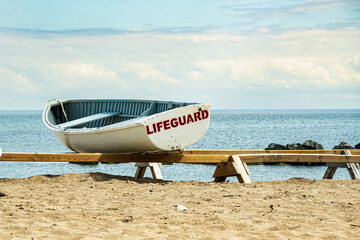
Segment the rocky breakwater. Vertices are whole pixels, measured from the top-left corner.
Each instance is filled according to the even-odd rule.
[[[269,144],[267,148],[264,149],[267,150],[322,150],[324,149],[322,145],[312,140],[308,140],[303,143],[294,143],[283,145],[277,143],[273,143]],[[341,142],[340,144],[333,147],[333,149],[360,149],[360,143],[356,145],[353,147],[349,144],[345,142]],[[324,165],[324,163],[291,163],[291,165]],[[273,165],[273,163],[272,163],[268,163],[266,164]],[[283,165],[283,162],[278,164]]]
[[[295,143],[283,145],[275,143],[271,143],[265,150],[322,150],[324,149],[322,145],[312,140],[308,140],[303,143]]]
[[[264,149],[267,150],[322,150],[324,149],[322,145],[312,140],[308,140],[303,143],[294,143],[283,145],[277,143],[273,143],[269,144],[267,148]],[[349,144],[345,142],[341,142],[340,144],[333,147],[333,149],[360,149],[360,143],[356,144],[355,147],[354,147]]]

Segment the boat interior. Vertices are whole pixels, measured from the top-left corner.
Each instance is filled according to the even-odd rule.
[[[149,116],[154,114],[189,105],[196,104],[194,103],[175,102],[165,101],[137,100],[51,100],[56,102],[51,104],[51,108],[48,114],[47,118],[50,124],[63,130],[68,129],[97,128],[103,127],[141,117]]]

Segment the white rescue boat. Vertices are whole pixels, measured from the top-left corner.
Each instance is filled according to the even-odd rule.
[[[97,100],[93,99],[89,100],[73,99],[75,100],[52,100],[48,101],[43,114],[43,121],[46,127],[53,131],[60,141],[71,150],[81,153],[124,153],[174,151],[181,151],[185,148],[199,141],[204,135],[208,129],[210,118],[210,110],[211,104],[203,104],[163,101],[140,100],[106,99]]]

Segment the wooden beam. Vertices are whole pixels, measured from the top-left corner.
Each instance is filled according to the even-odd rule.
[[[0,161],[19,161],[42,162],[112,162],[117,163],[140,162],[178,163],[212,164],[227,162],[230,156],[226,154],[225,155],[191,154],[134,154],[96,153],[3,153],[0,159]],[[329,162],[356,163],[360,163],[360,155],[352,155],[320,154],[304,154],[264,153],[262,154],[243,154],[239,155],[243,163],[259,163],[282,162],[307,162],[324,163]]]
[[[173,154],[127,154],[105,153],[37,153],[2,153],[4,154],[0,157],[0,161],[18,161],[41,162],[112,162],[117,163],[140,162],[148,162],[171,163],[188,163],[213,164],[217,163],[226,162],[230,155],[195,155]]]
[[[358,170],[358,166],[359,167],[357,163],[328,163],[326,164],[328,167],[323,177],[323,179],[332,179],[338,167],[343,168],[347,168],[348,171],[351,178],[352,179],[360,179],[360,175]],[[341,153],[341,154],[349,156],[351,155],[351,151],[349,150],[343,150]]]
[[[229,162],[223,163],[218,164],[213,175],[214,179],[214,182],[223,182],[225,181],[227,177],[235,176],[237,177],[239,182],[242,183],[251,183],[250,177],[248,176],[249,172],[246,169],[246,164],[242,162],[238,155],[233,155],[229,158]]]
[[[326,154],[283,154],[277,153],[279,154],[245,154],[239,155],[244,163],[257,163],[286,162],[311,162],[318,163],[335,162],[352,163],[356,163],[360,162],[360,155],[352,155],[348,156],[344,155]]]
[[[332,150],[184,150],[183,154],[198,154],[219,155],[232,155],[253,154],[263,154],[267,153],[272,154],[276,153],[287,154],[340,154],[344,150],[340,149],[334,149]],[[360,149],[350,149],[351,154],[354,155],[360,155]]]
[[[150,167],[151,172],[153,177],[153,179],[159,179],[163,180],[163,177],[160,169],[162,166],[162,164],[160,163],[139,162],[138,162],[135,165],[136,168],[137,166],[137,172],[136,170],[135,177],[138,178],[143,178],[145,174],[147,167]]]

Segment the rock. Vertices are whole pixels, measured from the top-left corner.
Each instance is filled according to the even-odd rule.
[[[336,147],[335,145],[333,149],[354,149],[354,147],[353,147],[349,144],[345,142],[342,142],[338,145]]]
[[[303,150],[305,149],[302,145],[301,143],[297,143],[293,144],[287,144],[286,147],[288,150]]]
[[[311,150],[315,150],[318,149],[322,150],[324,149],[322,145],[312,140],[309,140],[305,141],[302,145],[303,149]]]
[[[360,149],[360,144],[359,142],[356,146],[355,144],[355,149]]]
[[[266,148],[264,149],[267,150],[287,150],[287,147],[279,144],[273,143],[272,143]]]

